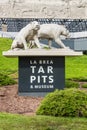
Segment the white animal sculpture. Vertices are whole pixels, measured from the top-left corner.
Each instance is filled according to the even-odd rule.
[[[44,39],[48,39],[49,41],[49,47],[51,47],[51,41],[54,40],[55,40],[56,43],[62,48],[67,48],[61,40],[60,37],[62,35],[66,37],[70,36],[69,35],[69,31],[64,27],[66,26],[55,24],[42,24],[41,26],[40,24],[40,29],[38,31],[38,38]]]
[[[21,48],[19,49],[23,48],[22,49],[24,48],[25,50],[28,49],[27,45],[27,41],[29,41],[34,40],[36,44],[38,47],[39,48],[41,48],[38,38],[37,33],[40,28],[40,26],[38,22],[36,21],[34,21],[32,22],[20,30],[20,31],[13,41],[12,45],[11,46],[12,51],[14,49]]]

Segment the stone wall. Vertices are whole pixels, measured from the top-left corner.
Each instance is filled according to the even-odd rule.
[[[74,19],[87,18],[87,0],[0,0],[0,17],[15,18],[69,18]]]

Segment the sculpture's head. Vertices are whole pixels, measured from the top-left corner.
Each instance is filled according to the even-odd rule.
[[[67,37],[68,39],[70,37],[69,30],[66,30],[68,29],[64,26],[62,26],[61,35],[63,35]]]
[[[33,21],[32,23],[31,21],[32,29],[38,31],[40,29],[40,25],[37,21]]]

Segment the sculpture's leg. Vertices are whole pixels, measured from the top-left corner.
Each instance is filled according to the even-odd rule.
[[[53,47],[52,46],[52,40],[50,38],[48,41],[49,48]]]
[[[28,49],[26,40],[24,39],[22,39],[25,51],[27,49]]]
[[[11,50],[15,49],[15,47],[16,49],[18,45],[16,40],[13,40],[11,47]]]
[[[58,38],[54,40],[56,41],[55,42],[59,45],[61,46],[59,47],[66,48],[67,48],[62,41]]]
[[[32,48],[32,41],[29,41],[29,48]]]
[[[41,48],[40,43],[37,37],[34,37],[35,42],[38,48]]]
[[[34,41],[30,41],[29,44],[30,42],[29,48],[32,48],[36,45]]]

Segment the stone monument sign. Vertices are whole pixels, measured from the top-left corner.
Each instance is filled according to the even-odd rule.
[[[61,35],[65,36],[65,38],[69,38],[69,32],[64,26],[56,24],[40,24],[36,21],[33,21],[19,31],[18,35],[15,38],[12,43],[11,48],[10,50],[3,52],[3,55],[9,57],[18,57],[19,61],[19,86],[18,91],[19,89],[19,95],[39,96],[44,96],[46,93],[54,91],[56,89],[64,89],[65,85],[65,56],[77,56],[82,55],[82,52],[76,52],[73,50],[72,50],[67,46],[65,46],[61,39]],[[56,44],[57,44],[61,47],[59,48],[54,48],[51,44],[52,40],[55,40]],[[40,43],[40,39],[47,39],[48,41],[48,45],[43,45],[45,44]],[[32,48],[31,49],[30,44],[32,44]],[[36,45],[36,48],[34,48],[34,45]]]

